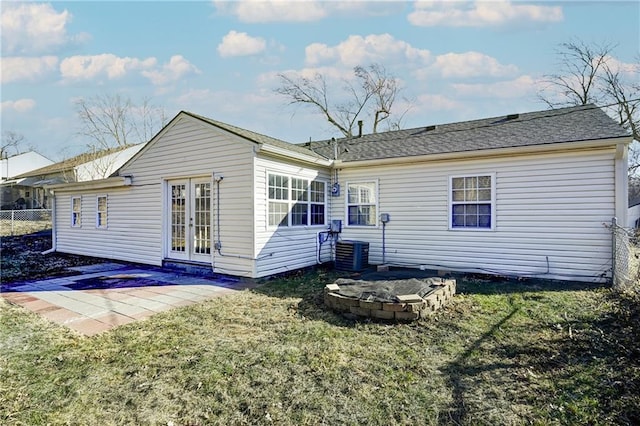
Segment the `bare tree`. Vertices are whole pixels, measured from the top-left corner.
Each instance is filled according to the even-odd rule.
[[[589,45],[582,41],[573,41],[561,44],[557,54],[560,60],[558,73],[546,75],[537,96],[551,108],[592,103],[600,105],[623,127],[631,132],[635,141],[630,145],[629,164],[629,174],[640,172],[640,57],[631,65],[627,64],[624,70],[620,68],[620,63],[613,57],[614,45],[610,44]]]
[[[90,139],[89,147],[93,149],[102,150],[128,146],[134,144],[147,141],[166,123],[167,119],[163,108],[151,105],[148,99],[144,99],[139,105],[134,104],[131,99],[122,97],[118,94],[114,95],[105,94],[89,98],[82,98],[76,101],[76,109],[80,125],[79,135]]]
[[[610,112],[625,129],[629,130],[636,142],[631,144],[629,152],[629,173],[634,174],[640,170],[640,127],[640,56],[634,65],[630,73],[633,77],[629,79],[624,76],[621,70],[608,62],[604,64],[602,77],[602,89],[607,99],[607,103],[612,104],[610,108]]]
[[[601,104],[603,97],[598,80],[604,66],[612,51],[615,46],[609,44],[595,45],[590,45],[578,40],[561,43],[556,53],[559,59],[559,73],[545,75],[542,81],[542,88],[539,92],[539,98],[551,108],[575,105],[585,105],[591,103]]]
[[[2,143],[0,146],[0,160],[8,157],[11,155],[16,155],[22,153],[22,145],[24,144],[25,138],[23,135],[13,131],[2,131]]]
[[[373,134],[377,132],[379,124],[391,116],[394,103],[401,89],[399,79],[392,75],[381,64],[372,64],[367,67],[358,66],[353,69],[355,81],[343,80],[343,90],[346,95],[347,101],[339,102],[330,100],[329,86],[324,75],[317,73],[311,78],[295,75],[278,74],[280,85],[275,92],[289,99],[289,104],[301,104],[309,106],[324,116],[325,119],[346,137],[353,137],[353,130],[356,123],[364,114],[370,114]],[[403,115],[399,115],[399,119],[392,123],[388,127],[399,127]]]

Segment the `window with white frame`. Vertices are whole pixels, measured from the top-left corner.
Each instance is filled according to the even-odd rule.
[[[347,183],[347,224],[353,226],[377,226],[377,182],[373,181],[368,182],[355,182]]]
[[[96,228],[107,228],[107,214],[108,210],[107,197],[106,195],[102,195],[97,197],[96,211]]]
[[[71,227],[81,227],[81,196],[73,196],[71,199]]]
[[[268,226],[293,226],[326,225],[326,182],[277,174],[268,174]]]
[[[450,177],[450,227],[453,229],[493,229],[495,225],[494,209],[495,199],[495,175],[491,174],[490,175],[462,176]]]

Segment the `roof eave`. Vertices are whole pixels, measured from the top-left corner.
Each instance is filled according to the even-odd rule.
[[[70,191],[95,190],[131,186],[134,179],[130,176],[115,176],[104,179],[80,182],[76,182],[50,185],[45,185],[45,188],[57,191]]]
[[[387,165],[411,162],[423,162],[490,157],[561,152],[567,152],[575,150],[579,150],[609,147],[615,147],[620,144],[626,145],[630,144],[633,140],[631,136],[619,137],[595,140],[579,141],[571,141],[555,143],[490,149],[475,150],[411,156],[405,156],[386,158],[348,161],[338,160],[334,161],[334,167],[339,168],[362,167],[377,165]]]
[[[271,145],[265,144],[258,144],[259,151],[270,154],[276,156],[285,158],[294,159],[306,163],[324,166],[329,167],[333,164],[332,160],[321,158],[306,154],[289,150]]]

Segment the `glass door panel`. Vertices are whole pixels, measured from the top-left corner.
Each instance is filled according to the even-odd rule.
[[[191,255],[194,260],[210,260],[211,248],[211,185],[210,181],[200,180],[194,180],[191,187],[192,199],[191,215],[193,226],[193,242]]]
[[[187,234],[186,187],[186,183],[176,183],[170,185],[170,208],[171,212],[170,217],[170,250],[174,255],[178,255],[186,253],[187,243]]]

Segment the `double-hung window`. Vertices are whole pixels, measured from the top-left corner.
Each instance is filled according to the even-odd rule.
[[[347,224],[354,226],[377,226],[377,182],[371,181],[369,182],[353,182],[347,184]]]
[[[71,227],[81,227],[81,214],[82,216],[81,208],[82,210],[81,197],[79,196],[73,196],[71,199]]]
[[[268,174],[268,226],[293,226],[326,225],[326,182],[277,174]]]
[[[107,197],[106,195],[102,195],[97,197],[96,210],[96,228],[107,228],[107,214],[108,210]]]
[[[494,229],[495,225],[495,174],[486,174],[488,175],[464,176],[456,176],[450,178],[450,227],[453,229]]]

